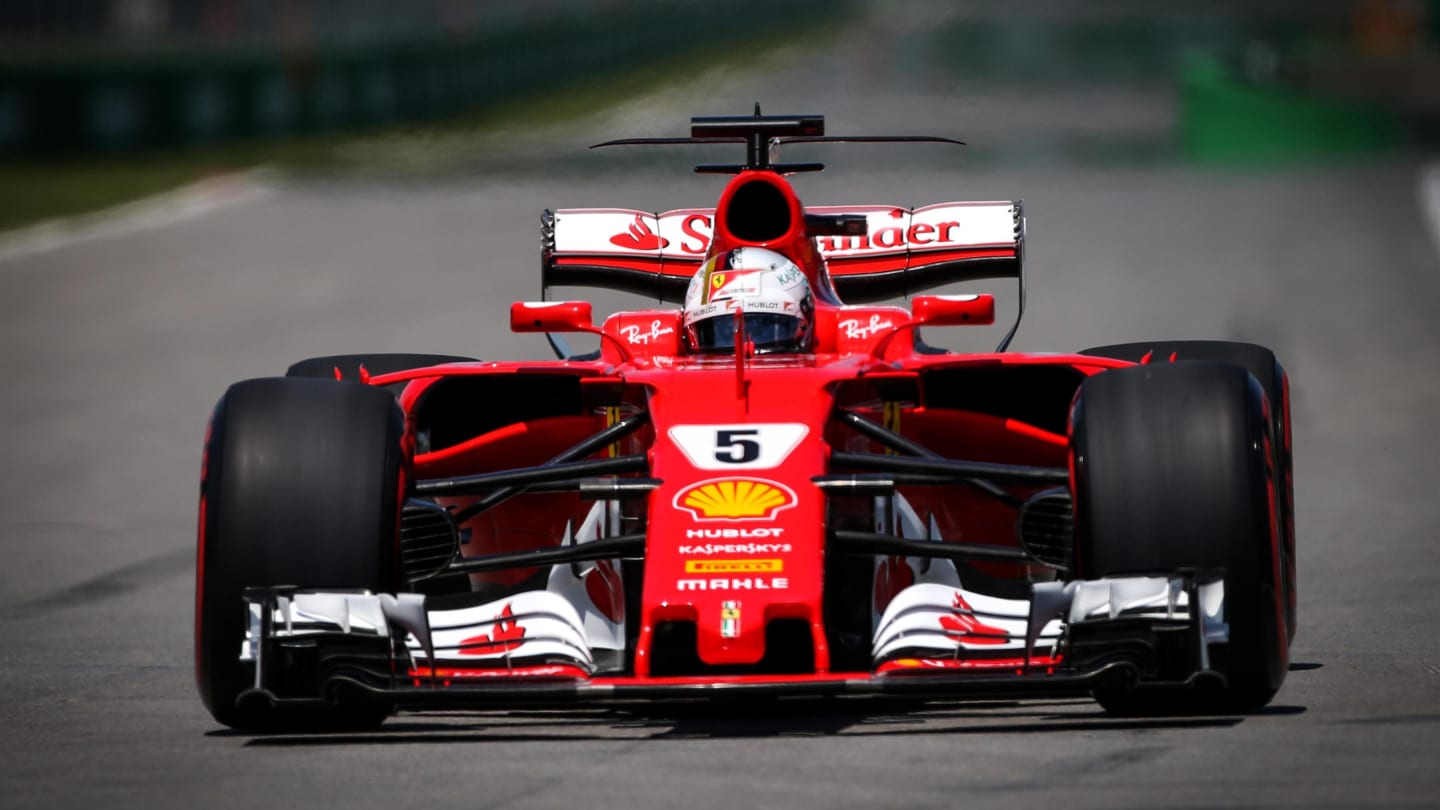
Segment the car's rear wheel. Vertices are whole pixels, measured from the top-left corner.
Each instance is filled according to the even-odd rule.
[[[203,462],[197,562],[196,673],[201,699],[218,722],[241,729],[352,728],[378,725],[390,711],[385,705],[337,703],[305,710],[277,710],[258,700],[237,704],[237,697],[254,684],[254,665],[239,660],[247,617],[242,593],[246,587],[279,586],[394,591],[397,578],[398,510],[405,482],[404,420],[399,407],[389,392],[355,383],[316,379],[270,378],[235,383],[219,401],[211,418]]]
[[[1297,597],[1298,589],[1295,538],[1292,438],[1288,375],[1274,353],[1266,347],[1249,343],[1226,341],[1186,340],[1182,341],[1155,341],[1108,345],[1085,350],[1082,354],[1141,362],[1157,363],[1186,360],[1210,360],[1238,365],[1248,370],[1260,384],[1269,403],[1272,426],[1272,441],[1276,467],[1277,511],[1280,520],[1282,545],[1282,573],[1285,590],[1287,638],[1293,641],[1297,627]]]
[[[1078,393],[1072,415],[1077,575],[1082,578],[1169,573],[1184,569],[1224,572],[1224,619],[1230,631],[1227,643],[1210,645],[1211,665],[1226,681],[1219,690],[1185,692],[1109,686],[1095,693],[1106,710],[1129,713],[1139,711],[1250,710],[1268,703],[1285,678],[1288,658],[1272,453],[1268,452],[1271,429],[1261,386],[1245,368],[1219,362],[1190,361],[1152,364],[1106,371],[1085,380]]]

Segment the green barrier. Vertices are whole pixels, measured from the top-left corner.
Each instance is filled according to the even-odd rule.
[[[238,138],[259,138],[422,120],[505,101],[683,53],[688,48],[744,35],[761,18],[770,32],[849,12],[852,0],[793,0],[784,4],[759,0],[733,0],[727,3],[657,2],[620,4],[602,13],[576,14],[538,21],[526,27],[351,47],[277,48],[181,49],[126,55],[0,57],[0,154],[119,152]]]
[[[910,35],[909,52],[921,55],[929,64],[971,81],[1010,85],[1055,87],[1069,83],[1124,82],[1142,83],[1172,74],[1179,54],[1189,50],[1233,48],[1243,44],[1247,35],[1235,18],[1221,14],[1171,14],[1158,16],[1122,15],[1085,19],[1054,19],[1042,14],[981,18],[963,16],[943,22],[932,30],[919,30]]]
[[[1319,159],[1356,157],[1384,153],[1402,144],[1405,129],[1397,114],[1368,105],[1313,97],[1274,86],[1246,83],[1214,58],[1197,56],[1186,60],[1180,71],[1180,131],[1182,155],[1196,163],[1251,165],[1311,161]]]

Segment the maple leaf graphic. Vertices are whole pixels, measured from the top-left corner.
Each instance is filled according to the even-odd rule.
[[[958,592],[954,597],[953,608],[958,612],[940,618],[940,624],[952,640],[981,645],[1006,643],[1009,639],[1009,634],[1004,629],[984,624],[973,615],[973,610]]]
[[[497,621],[491,633],[474,636],[462,641],[460,653],[464,655],[484,655],[508,652],[522,645],[526,630],[514,619],[511,606],[508,602],[496,617]]]

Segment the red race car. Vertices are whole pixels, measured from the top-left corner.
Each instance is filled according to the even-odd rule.
[[[927,346],[920,330],[994,322],[991,295],[911,295],[908,308],[874,303],[956,281],[1015,279],[1024,302],[1024,218],[1018,201],[805,208],[785,176],[821,165],[776,162],[779,145],[796,142],[947,139],[826,137],[820,116],[755,116],[693,118],[691,137],[617,140],[611,144],[743,143],[746,162],[697,168],[732,175],[714,207],[656,213],[613,209],[547,210],[542,221],[544,284],[628,290],[676,306],[614,314],[597,327],[585,301],[518,302],[509,311],[512,331],[547,333],[559,360],[500,363],[431,355],[350,355],[302,360],[283,377],[236,382],[217,403],[207,433],[199,513],[195,668],[201,697],[218,722],[240,728],[351,728],[377,725],[394,710],[793,696],[949,698],[1090,693],[1111,712],[1248,710],[1268,703],[1283,681],[1296,620],[1288,378],[1272,352],[1255,344],[1161,340],[1054,355],[1007,352],[1014,326],[995,352],[963,355]],[[573,356],[559,333],[598,334],[598,351]]]

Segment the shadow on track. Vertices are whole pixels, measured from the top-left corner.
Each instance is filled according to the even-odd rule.
[[[684,704],[672,706],[575,711],[450,712],[415,715],[401,713],[375,732],[302,735],[288,734],[254,735],[230,731],[212,731],[206,736],[246,738],[246,747],[285,747],[530,742],[612,742],[619,740],[756,739],[774,737],[964,735],[1123,731],[1233,727],[1250,718],[1302,715],[1304,706],[1272,706],[1250,715],[1117,717],[1105,714],[1086,699],[1043,702],[994,701],[859,707],[826,701],[782,702],[768,705]]]

